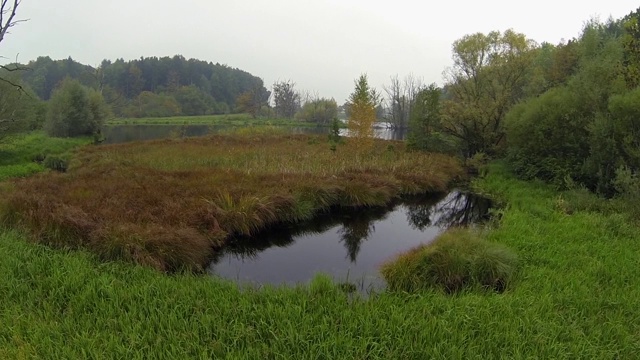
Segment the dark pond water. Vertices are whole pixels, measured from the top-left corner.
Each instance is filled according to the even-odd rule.
[[[105,139],[104,143],[108,144],[159,139],[181,137],[188,137],[203,136],[217,133],[221,131],[232,129],[232,127],[226,126],[194,125],[114,125],[112,126],[106,126],[102,129],[102,133]],[[388,129],[374,129],[376,137],[384,139],[402,140],[405,136],[405,129],[396,130]],[[326,127],[282,127],[296,134],[328,134],[330,129]]]
[[[347,211],[343,209],[320,215],[314,221],[294,226],[284,226],[254,237],[235,239],[219,253],[207,269],[211,274],[236,281],[255,285],[266,284],[289,284],[306,283],[318,273],[328,274],[337,282],[349,281],[363,292],[382,289],[385,285],[378,272],[381,264],[395,255],[423,243],[429,243],[442,231],[452,226],[473,224],[487,219],[491,204],[490,200],[468,193],[454,191],[447,195],[416,197],[382,207],[370,208]]]

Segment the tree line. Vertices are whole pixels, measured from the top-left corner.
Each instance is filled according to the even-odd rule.
[[[446,82],[441,89],[433,85],[419,89],[412,98],[409,119],[409,144],[418,149],[456,153],[464,158],[504,158],[517,175],[525,179],[540,179],[562,187],[582,186],[607,196],[633,192],[640,201],[640,9],[620,19],[604,21],[591,20],[584,27],[579,37],[555,45],[547,43],[538,44],[525,36],[512,30],[467,35],[453,43],[453,66],[445,71]],[[395,82],[391,88],[393,94],[397,93]]]

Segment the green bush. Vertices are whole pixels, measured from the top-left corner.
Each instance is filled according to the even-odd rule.
[[[53,94],[49,102],[49,106],[44,126],[45,130],[48,135],[56,137],[68,137],[89,136],[98,131],[104,123],[110,112],[101,94],[94,90],[81,85],[79,81],[66,79],[62,84]]]
[[[61,172],[65,172],[68,168],[68,156],[64,155],[55,155],[47,155],[44,160],[43,163],[44,166],[49,169]]]
[[[384,264],[381,269],[382,274],[391,290],[397,291],[414,292],[432,288],[441,289],[448,293],[456,292],[466,288],[487,289],[499,292],[505,291],[512,283],[517,270],[518,260],[516,254],[504,246],[496,243],[489,242],[481,238],[477,231],[464,228],[457,228],[446,232],[439,236],[433,243],[420,246],[400,255],[395,259]]]

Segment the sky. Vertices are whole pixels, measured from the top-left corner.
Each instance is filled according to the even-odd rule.
[[[578,1],[557,0],[519,1],[494,0],[476,1],[466,0],[433,2],[413,0],[270,0],[179,0],[22,0],[16,18],[29,20],[15,26],[0,44],[0,64],[14,60],[25,63],[40,56],[49,56],[54,59],[72,58],[82,63],[97,67],[103,59],[136,59],[142,57],[180,55],[239,68],[262,78],[268,88],[277,80],[292,80],[298,88],[343,103],[354,89],[354,79],[365,72],[372,86],[380,90],[396,74],[401,78],[411,73],[425,82],[443,84],[443,72],[451,63],[451,43],[467,34],[512,29],[538,42],[556,43],[578,36],[585,22],[595,17],[603,20],[622,17],[638,8],[638,0]]]

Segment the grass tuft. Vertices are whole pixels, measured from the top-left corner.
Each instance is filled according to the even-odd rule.
[[[420,291],[431,288],[441,289],[448,293],[458,292],[466,288],[487,289],[499,292],[505,291],[512,283],[518,267],[518,259],[515,253],[503,245],[483,240],[475,229],[455,228],[440,235],[433,243],[420,246],[400,255],[396,259],[385,264],[381,267],[381,272],[388,284],[390,289],[399,291],[412,292]]]

